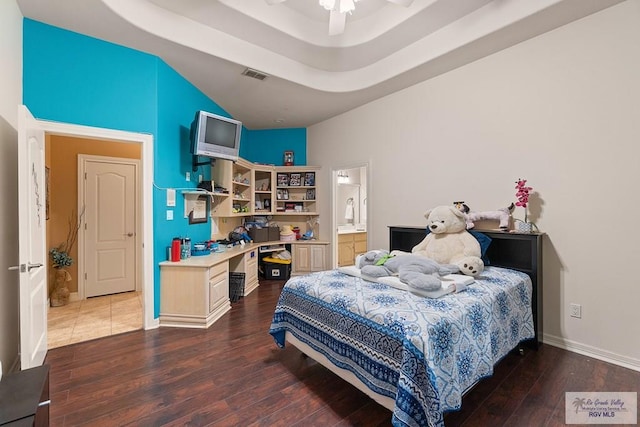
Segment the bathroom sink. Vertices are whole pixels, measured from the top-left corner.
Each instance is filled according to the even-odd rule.
[[[350,224],[346,225],[338,225],[338,234],[343,234],[359,232],[365,232],[366,228],[364,224],[358,224],[356,225]]]

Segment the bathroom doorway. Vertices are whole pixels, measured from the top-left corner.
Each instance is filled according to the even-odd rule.
[[[368,206],[367,202],[368,192],[368,164],[362,164],[333,169],[333,220],[335,233],[334,237],[333,266],[344,266],[353,265],[358,254],[366,252],[368,247]]]

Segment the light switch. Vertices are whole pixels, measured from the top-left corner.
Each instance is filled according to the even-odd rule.
[[[186,181],[190,181],[191,175],[190,177],[190,172],[186,172],[185,177]]]
[[[172,206],[176,206],[176,190],[174,189],[167,189],[166,199],[166,205],[171,207]]]
[[[167,210],[166,213],[166,220],[172,220],[174,219],[173,210]]]

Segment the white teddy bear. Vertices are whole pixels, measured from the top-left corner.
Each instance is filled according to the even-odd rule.
[[[423,241],[412,249],[412,253],[419,254],[436,261],[441,264],[453,264],[458,266],[461,273],[475,277],[479,275],[484,269],[484,264],[481,258],[481,250],[478,242],[466,229],[465,215],[460,210],[453,206],[439,206],[425,213],[427,220],[427,227],[430,231]]]

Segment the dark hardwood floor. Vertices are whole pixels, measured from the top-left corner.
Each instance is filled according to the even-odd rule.
[[[283,350],[277,348],[268,332],[271,318],[283,281],[261,281],[261,287],[232,306],[232,310],[207,330],[164,328],[147,331],[136,331],[49,350],[45,363],[50,364],[51,426],[183,426],[387,426],[391,424],[391,413],[311,359],[302,357],[298,350],[290,346]],[[485,379],[463,398],[463,410],[445,415],[446,426],[564,426],[564,393],[568,391],[638,391],[640,373],[543,344],[539,351],[527,350],[524,356],[510,354],[498,364],[492,377]]]

